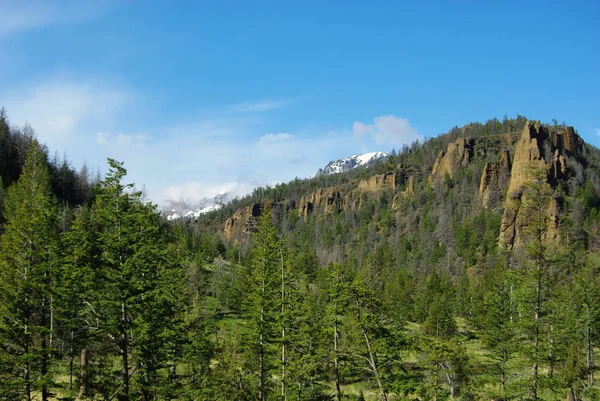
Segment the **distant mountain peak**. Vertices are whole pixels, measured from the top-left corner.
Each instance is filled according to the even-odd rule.
[[[181,218],[188,219],[198,218],[201,214],[205,214],[221,208],[227,201],[227,193],[223,193],[210,198],[206,198],[198,201],[190,202],[184,199],[179,201],[171,200],[167,201],[165,205],[161,209],[161,211],[168,220],[176,220]]]
[[[369,152],[371,153],[358,154],[329,162],[324,168],[320,168],[315,174],[315,178],[324,175],[328,175],[350,171],[356,168],[369,166],[380,160],[387,158],[389,155],[383,152]]]

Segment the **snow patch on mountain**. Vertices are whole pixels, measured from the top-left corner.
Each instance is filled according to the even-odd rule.
[[[228,200],[228,194],[224,193],[211,198],[206,198],[198,201],[190,202],[184,199],[180,201],[171,200],[167,201],[161,209],[161,213],[169,220],[176,220],[181,218],[190,219],[195,219],[204,214],[220,209]]]
[[[369,152],[371,153],[359,154],[329,162],[324,168],[320,168],[316,173],[315,178],[323,175],[328,175],[350,171],[356,168],[369,166],[380,160],[386,159],[389,155],[383,152]]]

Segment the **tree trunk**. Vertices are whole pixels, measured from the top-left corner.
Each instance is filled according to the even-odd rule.
[[[336,294],[334,302],[334,338],[333,336],[334,344],[334,359],[335,379],[336,393],[337,401],[342,401],[342,395],[340,381],[339,353],[338,344],[339,334],[338,329],[338,323],[339,303],[338,305],[339,294],[337,291],[338,286],[340,285],[339,280],[340,282],[339,272],[336,276]]]
[[[28,401],[32,401],[31,392],[31,379],[30,364],[29,359],[25,362],[24,372],[26,399]],[[25,330],[26,342],[24,348],[24,353],[29,355],[29,341],[28,328],[25,324]]]
[[[588,386],[592,386],[594,383],[594,345],[592,340],[591,323],[590,308],[587,304],[588,315],[588,319],[586,332],[587,342],[587,376]]]
[[[551,334],[550,339],[549,360],[548,378],[552,378],[553,377],[554,365],[555,360],[554,349],[554,339]],[[550,329],[551,333],[553,331],[553,327],[551,324]]]
[[[537,392],[538,388],[539,366],[538,362],[540,333],[539,326],[540,315],[541,293],[541,285],[539,275],[536,282],[536,298],[534,306],[535,317],[534,328],[534,360],[533,364],[531,397],[534,401],[538,399]]]
[[[506,379],[505,362],[503,359],[501,362],[501,393],[503,397],[504,397],[506,390]]]
[[[280,247],[281,267],[281,327],[282,337],[281,360],[281,400],[284,401],[286,400],[286,338],[285,324],[286,326],[285,315],[285,277],[283,255],[282,250]]]
[[[88,374],[89,350],[85,348],[81,350],[80,359],[80,371],[79,378],[80,382],[79,387],[79,398],[82,398],[88,395],[88,382],[89,381]]]
[[[73,378],[74,355],[74,350],[73,346],[74,334],[73,330],[71,330],[70,335],[69,357],[69,386],[68,388],[70,392],[72,390]]]
[[[335,379],[336,391],[337,401],[342,401],[342,396],[340,384],[340,370],[339,366],[338,347],[338,327],[337,316],[334,322],[334,359]]]
[[[363,335],[369,356],[370,365],[380,392],[384,401],[388,401],[387,395],[383,387],[383,383],[381,381],[377,365],[376,358],[372,350],[371,343],[370,338],[369,340],[368,334],[364,327],[361,326],[361,330]]]
[[[122,364],[123,386],[124,400],[129,400],[129,386],[130,382],[129,371],[129,364],[128,345],[129,341],[126,326],[126,304],[124,300],[121,305],[122,311],[122,326],[121,331],[122,345],[121,343],[122,351]]]
[[[259,334],[259,366],[258,389],[258,399],[262,401],[265,397],[264,390],[264,341],[263,334],[264,326],[263,328],[264,320],[264,310],[265,288],[265,267],[266,261],[263,260],[262,272],[261,291],[261,296],[262,300],[260,313]]]
[[[40,372],[42,380],[41,395],[42,401],[48,401],[48,392],[46,380],[47,380],[48,370],[49,357],[48,348],[48,335],[45,330],[41,335],[41,357]],[[48,317],[46,301],[45,296],[42,298],[41,311],[41,326],[46,329],[49,324],[47,319]]]

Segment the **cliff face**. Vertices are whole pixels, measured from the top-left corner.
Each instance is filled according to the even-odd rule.
[[[543,171],[545,184],[550,188],[553,195],[548,204],[543,206],[547,213],[548,224],[545,237],[549,241],[558,239],[562,200],[555,189],[569,179],[570,173],[567,167],[567,159],[572,158],[581,161],[584,143],[571,126],[558,132],[553,132],[536,122],[527,122],[521,133],[459,138],[449,144],[437,157],[427,180],[433,188],[448,174],[452,179],[461,168],[474,168],[470,163],[491,160],[485,163],[475,191],[476,200],[486,209],[503,210],[498,240],[500,245],[510,249],[520,246],[524,243],[530,221],[525,188],[533,179],[535,170]],[[391,208],[405,210],[406,200],[415,200],[415,190],[421,183],[416,180],[428,166],[398,164],[392,172],[374,175],[364,180],[348,182],[342,185],[317,189],[300,197],[298,203],[274,203],[256,204],[238,210],[224,224],[224,238],[231,242],[245,241],[256,228],[257,219],[262,213],[263,207],[271,207],[275,216],[289,210],[305,220],[313,213],[330,215],[346,211],[357,211],[363,197],[378,197],[384,192],[392,193]],[[402,191],[396,185],[397,178],[403,181],[407,178],[406,185]],[[464,177],[475,177],[472,171]]]
[[[358,207],[359,199],[353,191],[340,186],[328,188],[318,188],[309,195],[301,197],[299,201],[298,215],[306,220],[310,214],[316,211],[322,212],[326,214],[332,214],[340,212],[349,207]],[[368,179],[359,181],[356,188],[362,192],[373,193],[378,193],[382,191],[390,191],[395,192],[395,173],[386,173],[369,177]]]
[[[402,196],[403,196],[410,199],[414,198],[415,188],[414,176],[410,175],[407,185],[404,191],[402,191]]]
[[[257,203],[237,210],[232,217],[226,220],[224,225],[223,234],[226,240],[232,242],[238,242],[249,234],[257,231],[258,218],[262,215],[263,206]]]
[[[511,175],[506,196],[504,214],[502,219],[499,240],[500,244],[510,249],[523,244],[530,221],[527,211],[523,204],[527,201],[523,186],[532,182],[536,170],[542,170],[546,177],[546,182],[551,188],[555,188],[560,181],[568,177],[565,155],[577,157],[581,154],[583,143],[580,137],[574,131],[571,126],[560,132],[550,132],[538,123],[528,122],[525,127],[515,148]],[[546,207],[548,222],[546,240],[551,241],[558,238],[560,206],[560,199],[556,193]]]
[[[429,184],[432,185],[437,180],[443,180],[447,173],[452,179],[457,170],[468,165],[472,157],[473,151],[474,140],[470,138],[458,138],[454,142],[449,144],[446,150],[443,150],[437,158],[433,166],[432,171],[428,179]]]
[[[321,210],[329,214],[341,211],[346,206],[347,191],[340,187],[334,187],[330,188],[317,188],[310,196],[301,196],[299,203],[298,214],[305,219],[315,210]]]
[[[480,199],[483,207],[487,209],[496,199],[503,195],[502,189],[508,180],[510,172],[510,152],[506,150],[501,152],[501,160],[497,162],[487,162],[484,167],[481,177],[479,188]]]
[[[375,175],[359,182],[358,188],[364,191],[373,192],[383,191],[388,190],[395,191],[395,187],[396,173],[386,173],[384,174]]]

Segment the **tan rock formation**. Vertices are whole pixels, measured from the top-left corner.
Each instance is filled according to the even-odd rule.
[[[471,159],[473,147],[473,140],[469,138],[458,138],[454,142],[449,144],[446,150],[441,151],[434,164],[432,171],[428,179],[429,184],[432,185],[437,180],[443,180],[447,173],[452,178],[459,169],[468,165]]]
[[[402,191],[402,196],[411,199],[414,197],[414,176],[411,175],[409,178],[408,183],[404,191]]]
[[[500,194],[502,183],[507,181],[510,173],[510,151],[503,151],[501,154],[501,160],[498,162],[489,162],[484,166],[480,182],[479,191],[481,201],[484,208],[488,208],[493,197],[500,196]]]
[[[576,134],[573,127],[567,127],[561,132],[551,132],[551,141],[554,147],[560,149],[564,150],[567,154],[576,156],[582,153],[583,146],[583,142],[581,138]]]
[[[525,126],[520,138],[516,145],[510,180],[506,196],[505,207],[499,240],[500,244],[510,249],[523,244],[526,230],[530,221],[522,204],[526,201],[522,188],[533,180],[535,170],[544,169],[547,175],[547,183],[553,188],[562,180],[567,178],[568,174],[564,155],[578,156],[584,143],[571,126],[558,133],[551,133],[538,122],[528,122]],[[559,238],[559,229],[560,199],[555,195],[547,206],[548,224],[545,239],[550,242]],[[545,160],[544,151],[553,151],[553,158],[548,164]]]
[[[345,207],[347,195],[346,191],[341,187],[334,187],[330,188],[318,188],[309,196],[303,196],[300,200],[299,205],[298,214],[305,219],[315,210],[321,210],[329,214],[340,212]]]
[[[299,216],[306,220],[311,213],[312,213],[313,209],[314,206],[309,197],[303,196],[300,199],[299,203],[298,212]]]
[[[554,186],[561,180],[566,178],[567,174],[567,170],[565,158],[560,154],[558,149],[555,149],[554,157],[549,167],[548,178],[549,182]]]
[[[366,180],[361,180],[358,185],[358,188],[364,191],[373,192],[388,190],[395,192],[395,185],[396,173],[385,173],[383,174],[375,175],[370,177]]]
[[[237,210],[232,217],[226,220],[223,233],[226,240],[232,242],[237,242],[248,233],[256,232],[257,228],[258,218],[261,216],[263,207],[259,203],[254,204]]]

